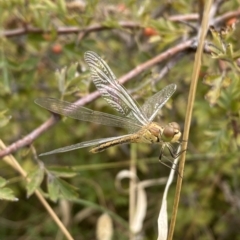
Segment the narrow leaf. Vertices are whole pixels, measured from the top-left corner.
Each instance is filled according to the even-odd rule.
[[[50,174],[48,174],[47,183],[47,185],[49,197],[52,201],[56,202],[59,197],[59,193],[60,191],[58,183],[58,179],[54,176]]]
[[[168,222],[167,203],[167,196],[169,188],[173,181],[175,172],[175,169],[177,165],[179,158],[176,158],[173,163],[172,166],[172,168],[164,191],[162,203],[158,218],[158,236],[157,240],[165,240],[167,239],[168,231]],[[177,152],[178,154],[181,150],[181,146],[179,146]]]
[[[53,166],[52,167],[48,167],[48,171],[49,171],[56,176],[60,177],[69,178],[73,177],[77,175],[78,174],[69,167]]]

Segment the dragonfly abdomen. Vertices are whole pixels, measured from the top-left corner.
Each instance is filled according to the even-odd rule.
[[[140,136],[136,134],[132,134],[131,136],[126,136],[122,138],[118,139],[103,143],[98,146],[91,149],[90,152],[92,153],[96,153],[106,150],[108,148],[116,145],[129,143],[138,142],[138,141],[140,138]]]

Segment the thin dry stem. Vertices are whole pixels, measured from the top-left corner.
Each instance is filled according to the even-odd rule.
[[[111,27],[108,27],[101,24],[94,24],[90,26],[85,28],[73,27],[59,27],[55,29],[58,35],[77,34],[82,33],[87,34],[93,32],[102,31],[107,29],[111,29]],[[50,31],[43,30],[43,29],[27,25],[23,28],[19,28],[15,29],[7,30],[0,32],[0,36],[11,37],[19,36],[29,34],[29,33],[40,34],[49,33]],[[125,28],[133,29],[137,28],[141,28],[140,24],[135,22],[127,21],[120,21],[118,23],[120,27]]]
[[[189,95],[187,108],[186,115],[186,122],[185,120],[183,139],[188,141],[189,137],[189,133],[192,116],[194,102],[195,98],[198,79],[200,70],[201,64],[202,53],[204,48],[204,42],[208,29],[209,18],[212,2],[213,1],[206,1],[205,10],[203,16],[203,20],[202,22],[200,35],[199,42],[195,58],[193,69],[192,78],[192,82],[191,82]],[[183,152],[183,153],[180,160],[179,169],[180,174],[182,177],[178,176],[175,197],[174,201],[172,217],[169,231],[168,240],[172,240],[176,221],[177,213],[180,197],[182,182],[184,171],[186,152]],[[183,141],[183,149],[187,149],[187,141]]]

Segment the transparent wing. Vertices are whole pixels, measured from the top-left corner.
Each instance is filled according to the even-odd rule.
[[[175,84],[170,84],[157,93],[151,97],[147,99],[147,100],[142,106],[142,110],[147,117],[150,122],[153,121],[158,112],[173,94],[175,91],[177,87],[177,85]]]
[[[125,118],[105,113],[91,110],[90,109],[78,106],[72,103],[67,102],[52,98],[39,98],[35,100],[35,103],[44,108],[52,112],[66,116],[72,118],[80,120],[85,121],[96,123],[109,126],[125,128],[132,132],[133,128],[135,132],[136,131],[142,126],[130,118],[125,117]]]
[[[102,95],[112,107],[125,116],[127,116],[135,120],[144,125],[148,123],[148,120],[138,105],[131,97],[127,92],[123,86],[119,84],[115,76],[109,67],[104,60],[100,58],[97,54],[91,51],[85,52],[85,60],[88,64],[90,68],[92,79],[95,85],[98,89]]]
[[[78,149],[92,146],[102,144],[108,142],[110,142],[114,140],[120,139],[124,137],[131,135],[129,134],[130,135],[125,135],[117,137],[104,138],[92,140],[83,142],[68,146],[60,148],[44,153],[40,154],[39,156],[49,155],[52,154],[66,152]]]

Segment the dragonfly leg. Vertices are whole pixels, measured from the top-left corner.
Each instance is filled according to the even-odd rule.
[[[169,152],[174,160],[176,158],[174,152],[173,148],[170,144],[164,143],[163,142],[161,149],[160,148],[160,153],[159,160],[161,160],[163,156],[163,154],[165,147],[167,147],[169,151]]]
[[[159,162],[165,166],[171,169],[172,169],[177,172],[180,177],[182,178],[182,177],[179,171],[178,170],[177,164],[173,162],[166,157],[166,159],[174,165],[175,166],[170,166],[162,161],[163,160],[159,159]]]
[[[165,156],[163,155],[164,149],[166,145],[167,144],[163,144],[160,150],[160,152],[159,161],[165,166],[176,171],[177,171],[178,174],[181,178],[181,176],[177,168],[177,164],[172,161]],[[170,166],[162,161],[163,156],[164,157],[174,166]]]
[[[168,144],[165,146],[168,148],[169,152],[172,157],[173,159],[174,157],[174,159],[179,157],[182,153],[186,151],[188,149],[181,150],[180,152],[176,153],[174,153],[174,149],[173,149],[172,145]]]

